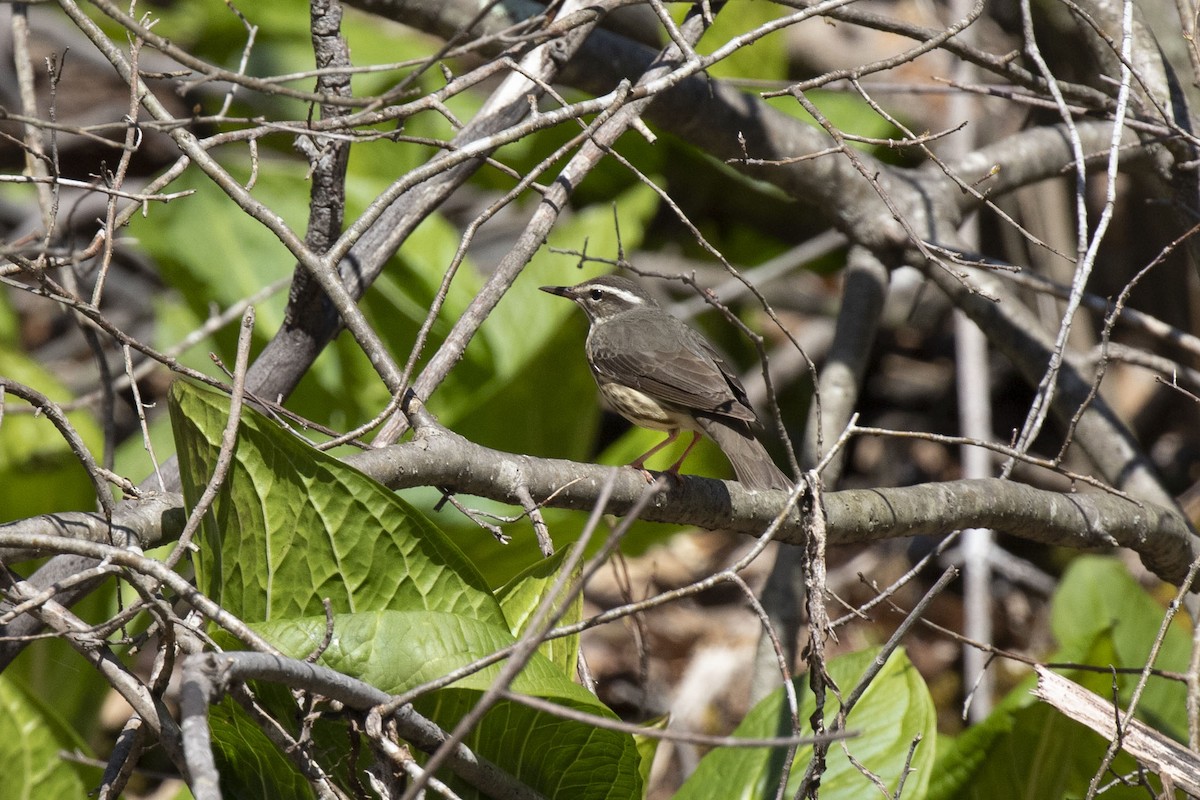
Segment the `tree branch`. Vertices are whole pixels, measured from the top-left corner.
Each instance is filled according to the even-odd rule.
[[[283,684],[292,689],[303,689],[342,703],[350,708],[365,712],[392,699],[388,694],[368,684],[322,666],[280,656],[261,653],[234,652],[230,653],[208,653],[191,656],[184,661],[183,684],[181,689],[183,745],[189,763],[197,772],[195,780],[207,797],[221,797],[216,788],[217,776],[207,727],[207,705],[219,699],[233,681],[265,680]],[[453,748],[447,761],[448,766],[468,783],[482,791],[486,796],[516,800],[537,800],[541,795],[460,744]],[[397,710],[393,716],[403,737],[425,753],[435,753],[446,739],[446,733],[407,704]]]
[[[1164,580],[1179,584],[1200,549],[1200,540],[1173,510],[1107,493],[1059,493],[999,479],[946,481],[909,487],[829,492],[824,495],[828,545],[860,544],[916,535],[939,536],[961,528],[988,527],[1036,542],[1079,549],[1126,547],[1137,552],[1148,568]],[[345,462],[394,489],[433,486],[521,506],[521,484],[544,506],[589,511],[613,470],[618,470],[607,510],[620,517],[636,504],[645,488],[645,478],[637,470],[514,454],[483,447],[448,431],[420,428],[413,441],[348,456]],[[759,535],[776,521],[786,507],[786,491],[749,491],[736,482],[689,476],[669,485],[640,515],[642,520]],[[64,538],[63,531],[100,529],[99,515],[82,512],[35,518],[0,527],[0,548],[21,547],[31,534],[42,533]],[[780,519],[776,540],[797,544],[803,543],[803,513],[794,509]],[[162,541],[163,530],[141,530],[141,539],[147,547]],[[178,525],[182,509],[153,515]],[[124,519],[122,505],[114,516],[114,524]],[[163,509],[169,502],[169,495],[157,499]],[[39,541],[39,551],[46,552],[46,543]]]

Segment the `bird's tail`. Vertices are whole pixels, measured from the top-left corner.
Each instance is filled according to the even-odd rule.
[[[764,447],[754,435],[748,424],[740,420],[727,421],[722,419],[701,417],[696,419],[707,435],[715,441],[731,463],[740,483],[751,489],[790,489],[795,484],[776,465]]]

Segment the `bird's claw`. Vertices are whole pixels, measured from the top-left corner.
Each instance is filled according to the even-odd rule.
[[[653,484],[659,475],[666,476],[670,482],[676,486],[681,485],[683,478],[677,469],[670,469],[663,472],[657,473],[647,469],[642,465],[635,462],[628,465],[630,467],[638,471],[644,478],[648,484]]]

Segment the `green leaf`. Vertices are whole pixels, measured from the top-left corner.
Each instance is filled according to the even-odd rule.
[[[858,96],[823,90],[813,90],[804,94],[817,107],[819,111],[836,129],[859,136],[880,139],[902,137],[902,132],[888,120],[880,115]],[[814,127],[820,127],[819,123],[791,96],[783,96],[767,100],[768,104]],[[885,161],[897,161],[897,154],[885,146],[859,142],[850,142],[851,147],[882,157]]]
[[[442,274],[457,250],[460,235],[456,228],[435,214],[422,221],[369,289],[361,302],[364,313],[396,357],[405,359],[437,293]],[[322,352],[289,401],[289,407],[301,415],[339,429],[350,428],[374,416],[390,398],[375,369],[350,334],[343,332]],[[479,279],[468,260],[450,287],[442,311],[429,333],[428,352],[440,345],[457,316],[462,314],[477,288]],[[401,167],[382,169],[378,159],[369,178],[351,176],[347,181],[347,216],[353,218],[387,184],[379,184],[380,175],[403,174]],[[470,392],[487,378],[475,371],[476,365],[467,361],[451,373],[450,386]],[[464,373],[465,386],[457,386],[453,381],[460,370]],[[425,162],[424,155],[414,165]],[[441,417],[449,425],[453,420]]]
[[[503,699],[492,707],[467,738],[467,744],[481,755],[511,771],[514,776],[549,798],[569,800],[634,800],[642,795],[638,752],[632,737],[559,718]],[[413,705],[418,711],[436,720],[458,720],[478,702],[478,692],[450,688],[420,699]],[[446,778],[447,782],[464,798],[481,796],[457,780]],[[559,701],[563,705],[587,712],[570,701]]]
[[[0,763],[4,764],[4,797],[14,800],[55,797],[84,797],[88,789],[75,767],[62,760],[60,752],[81,747],[82,743],[56,716],[7,677],[0,675]]]
[[[1150,597],[1116,558],[1086,555],[1071,562],[1053,599],[1051,626],[1062,647],[1055,661],[1080,661],[1097,665],[1140,669],[1145,666],[1166,612],[1164,606]],[[1186,687],[1182,682],[1151,676],[1137,708],[1138,717],[1158,730],[1183,742],[1187,738]],[[1187,672],[1191,638],[1184,615],[1180,614],[1166,633],[1155,667],[1180,673]],[[1130,674],[1118,677],[1121,701],[1126,702],[1139,676]],[[1111,656],[1103,660],[1087,660],[1087,656],[1095,653],[1098,641],[1106,637],[1111,640]],[[1111,679],[1105,674],[1096,690],[1105,696],[1110,694]]]
[[[1007,736],[1011,735],[1016,725],[1016,711],[1020,707],[1015,705],[1011,708],[997,708],[982,722],[969,727],[960,735],[952,739],[945,737],[939,738],[936,761],[926,800],[947,800],[957,796],[973,782],[975,774],[991,756],[992,750]],[[1023,694],[1028,699],[1027,687]],[[1018,692],[1014,691],[1011,696],[1017,696]]]
[[[378,611],[350,614],[334,614],[334,635],[319,659],[324,665],[358,678],[392,694],[405,692],[515,643],[516,639],[503,627],[471,617],[432,611]],[[604,707],[596,698],[571,681],[546,658],[535,655],[513,684],[513,691],[579,701],[601,711]],[[256,630],[287,654],[303,659],[325,640],[326,618],[316,616],[254,624]],[[500,665],[494,664],[455,683],[457,687],[483,690],[489,687],[499,674]]]
[[[255,798],[270,798],[274,800],[311,800],[314,796],[311,786],[290,762],[236,703],[228,698],[210,707],[209,721],[214,754],[220,776],[220,786],[224,797]]]
[[[62,719],[62,729],[72,731],[89,731],[95,729],[100,714],[102,701],[111,688],[107,680],[94,668],[61,636],[31,642],[4,671],[4,678],[13,680],[36,702],[47,703],[42,712],[46,719]],[[91,620],[111,619],[118,611],[116,586],[112,582],[107,582],[72,606],[72,611],[82,619]],[[141,624],[142,619],[131,622],[131,628]]]
[[[441,533],[383,487],[328,456],[317,453],[251,411],[242,419],[234,462],[204,533],[204,545],[196,557],[199,582],[231,611],[260,622],[259,629],[288,653],[304,657],[323,641],[326,625],[319,599],[328,595],[341,613],[334,616],[334,637],[322,656],[323,663],[393,693],[404,691],[515,643],[501,606],[469,563]],[[610,798],[635,797],[640,791],[637,750],[631,737],[504,702],[491,709],[467,741],[480,752],[549,796]],[[219,437],[228,411],[224,396],[180,382],[170,392],[185,493],[193,503],[216,458]],[[512,688],[612,719],[612,714],[590,694],[570,681],[561,666],[536,653]],[[443,727],[452,727],[497,677],[499,664],[421,699],[421,707]],[[234,716],[223,760],[233,766],[230,780],[250,788],[270,766],[260,743],[239,731]],[[507,592],[514,615],[520,616],[548,574],[532,571]]]
[[[466,741],[474,750],[549,797],[577,798],[632,798],[640,795],[639,756],[633,737],[533,710],[505,700],[490,709]],[[435,612],[383,611],[333,616],[333,637],[319,659],[321,663],[393,694],[404,692],[516,642],[507,629],[467,617]],[[511,686],[513,691],[552,700],[570,708],[615,720],[615,716],[591,694],[568,679],[561,668],[536,652]],[[413,705],[445,729],[450,729],[473,707],[498,676],[502,666],[496,663],[447,687],[424,695]],[[254,627],[287,654],[303,658],[325,639],[326,619],[322,617],[259,624]],[[467,797],[475,794],[448,776],[442,776]]]
[[[549,558],[536,562],[495,593],[509,623],[510,632],[518,638],[528,627],[528,623],[547,592],[558,578],[567,549],[561,549]],[[550,640],[542,644],[539,651],[553,663],[557,664],[568,677],[575,675],[579,653],[579,634]],[[582,594],[580,591],[560,616],[557,625],[570,625],[582,619]],[[568,589],[578,581],[581,572],[577,567],[564,587]]]
[[[1035,682],[1032,677],[1013,690],[986,719],[940,747],[929,800],[958,800],[997,797],[1083,797],[1108,745],[1100,736],[1033,699],[1029,692]],[[1102,666],[1143,667],[1166,610],[1148,596],[1116,558],[1085,555],[1072,561],[1052,602],[1052,626],[1062,648],[1049,660]],[[1138,716],[1155,728],[1182,740],[1184,730],[1185,688],[1152,676],[1138,708]],[[1190,637],[1182,624],[1169,628],[1157,666],[1166,670],[1185,671]],[[1065,676],[1101,695],[1110,696],[1113,678],[1110,671],[1064,671]],[[1104,797],[1131,798],[1148,796],[1144,788],[1117,787],[1106,788]],[[1122,703],[1127,702],[1135,674],[1116,677]],[[1112,768],[1120,775],[1135,769],[1134,761],[1122,752]]]
[[[148,438],[157,462],[150,457],[144,436],[131,436],[118,444],[115,453],[114,469],[117,473],[128,476],[149,476],[154,472],[155,466],[167,460],[175,449],[170,417],[165,414],[157,414],[149,419],[147,427]]]
[[[925,684],[902,650],[893,653],[849,714],[846,728],[858,735],[830,747],[820,790],[822,800],[854,799],[878,796],[878,789],[847,759],[847,752],[881,779],[891,793],[896,789],[911,749],[918,739],[904,787],[904,797],[923,797],[934,758],[936,719],[934,706]],[[675,796],[675,800],[698,798],[774,798],[780,771],[772,752],[762,748],[722,748],[709,753]],[[787,719],[782,688],[756,705],[734,732],[735,736],[766,737],[778,735],[782,720]],[[829,674],[842,691],[848,693],[879,652],[873,649],[842,656],[829,662]],[[793,764],[785,796],[793,796],[812,754],[811,746],[801,747]],[[800,718],[806,721],[816,708],[804,677],[794,681],[801,701]],[[837,702],[831,693],[825,712],[827,724],[838,714]]]
[[[335,612],[393,609],[426,609],[459,613],[504,627],[503,613],[484,580],[458,548],[426,518],[386,488],[360,472],[312,448],[250,409],[243,411],[235,456],[212,513],[206,518],[195,562],[199,586],[246,622],[321,614],[323,598],[330,598]],[[195,504],[213,470],[228,412],[227,397],[177,380],[169,395],[185,496],[190,507]]]
[[[925,800],[987,800],[998,797],[1063,798],[1083,797],[1108,745],[1099,735],[1042,703],[1015,709],[999,708],[983,723],[970,729],[939,756],[932,770],[934,779]],[[1115,786],[1106,789],[1102,796],[1116,800],[1133,800],[1150,796],[1145,787]],[[1128,774],[1137,768],[1132,758],[1121,752],[1113,764],[1115,774]]]

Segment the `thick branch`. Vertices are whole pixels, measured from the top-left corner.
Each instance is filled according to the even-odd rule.
[[[1200,550],[1200,542],[1172,510],[1107,494],[1062,494],[998,479],[937,482],[913,487],[832,492],[825,494],[827,536],[829,545],[872,542],[914,535],[942,535],[961,528],[986,527],[1038,542],[1081,549],[1123,546],[1137,551],[1148,568],[1165,580],[1178,583]],[[520,502],[513,487],[523,482],[538,499],[552,496],[547,506],[589,510],[610,468],[551,459],[539,459],[482,448],[452,434],[441,434],[357,456],[355,463],[394,489],[429,484],[516,504]],[[641,515],[644,520],[729,530],[750,535],[760,534],[784,505],[786,492],[750,492],[737,483],[691,477],[667,489]],[[608,505],[610,512],[621,515],[636,501],[645,485],[640,472],[622,469]],[[803,532],[801,516],[796,513],[781,525],[777,540],[800,544]]]
[[[1037,542],[1081,549],[1127,547],[1137,552],[1147,567],[1162,578],[1175,583],[1182,581],[1191,562],[1200,552],[1200,541],[1171,509],[1132,501],[1113,494],[1056,493],[1001,479],[977,479],[924,484],[915,487],[843,491],[824,495],[831,543],[871,542],[883,538],[920,535],[942,535],[962,528],[988,528]]]
[[[120,547],[135,546],[145,550],[178,535],[186,521],[182,495],[175,493],[147,494],[140,499],[129,499],[118,502],[114,509],[110,526],[103,514],[88,512],[64,512],[42,515],[0,524],[0,534],[47,535],[114,545]],[[34,553],[6,551],[2,559],[11,563],[35,557]]]
[[[915,535],[942,535],[961,528],[986,527],[1038,542],[1079,549],[1125,547],[1135,550],[1149,569],[1166,581],[1182,582],[1189,564],[1200,552],[1200,541],[1173,510],[1111,494],[1058,493],[998,479],[948,481],[909,487],[831,492],[824,495],[828,544],[868,543]],[[637,502],[645,488],[645,478],[637,470],[514,454],[482,447],[450,432],[425,430],[413,441],[351,456],[347,462],[394,489],[436,486],[460,493],[521,505],[521,485],[546,506],[587,511],[593,507],[598,493],[614,469],[619,470],[608,505],[609,512],[621,516]],[[786,505],[786,492],[745,490],[739,483],[689,476],[664,490],[641,514],[643,520],[760,535]],[[98,514],[55,514],[53,531],[35,530],[36,519],[0,527],[0,539],[10,548],[20,539],[15,534],[52,533],[98,525]],[[780,525],[776,539],[796,544],[803,542],[803,519],[794,511]],[[161,540],[162,531],[142,530],[141,540],[147,547]],[[174,513],[151,515],[156,519],[176,519]]]

